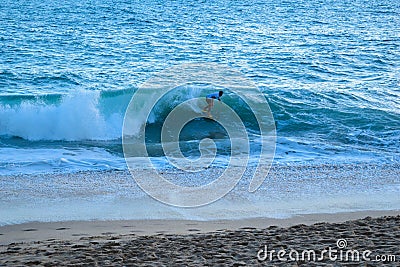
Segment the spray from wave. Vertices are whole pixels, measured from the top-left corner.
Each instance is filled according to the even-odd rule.
[[[0,96],[0,136],[16,137],[31,141],[81,141],[85,140],[100,141],[107,141],[120,139],[122,134],[122,126],[125,113],[130,100],[135,92],[134,90],[105,91],[93,91],[85,90],[66,95],[57,94],[41,96],[26,95],[22,96]],[[144,117],[142,110],[145,106],[154,101],[155,94],[150,91],[145,94],[139,96],[141,100],[138,104],[134,106],[136,116],[133,118],[137,127],[132,129],[132,136],[138,133],[140,128],[148,125],[152,125],[151,129],[156,130],[173,108],[186,100],[203,96],[214,88],[187,86],[178,89],[159,100],[148,117]],[[207,102],[200,100],[198,105],[191,108],[200,114]]]
[[[102,107],[103,100],[101,92],[97,91],[82,91],[74,94],[62,96],[60,101],[56,101],[60,96],[54,96],[54,101],[44,101],[43,99],[25,100],[21,100],[18,105],[6,103],[0,104],[0,135],[16,137],[34,141],[43,140],[65,140],[69,141],[88,140],[111,140],[120,138],[121,134],[121,127],[123,119],[123,114],[117,108]]]

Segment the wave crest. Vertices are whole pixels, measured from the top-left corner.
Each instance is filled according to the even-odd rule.
[[[81,91],[77,93],[63,96],[59,103],[47,103],[39,99],[28,101],[23,101],[18,105],[0,104],[0,135],[20,137],[29,140],[65,140],[69,141],[86,140],[110,140],[120,138],[123,115],[119,112],[111,112],[107,114],[102,112],[101,101],[101,92],[97,91]]]

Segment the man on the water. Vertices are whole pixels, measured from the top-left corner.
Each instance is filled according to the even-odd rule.
[[[213,93],[206,96],[206,101],[208,105],[202,110],[205,112],[207,112],[207,116],[211,118],[212,117],[210,113],[211,110],[214,104],[213,102],[215,98],[216,99],[220,101],[222,100],[220,99],[223,94],[223,91],[218,91],[220,92]]]

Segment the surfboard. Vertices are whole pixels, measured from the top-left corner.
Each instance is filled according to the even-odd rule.
[[[206,111],[202,110],[204,118],[213,120],[213,116],[212,115],[208,115]]]

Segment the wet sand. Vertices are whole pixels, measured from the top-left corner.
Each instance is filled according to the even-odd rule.
[[[0,227],[0,266],[19,266],[23,265],[54,266],[141,266],[179,265],[186,266],[222,265],[235,266],[263,265],[284,266],[339,266],[343,265],[356,266],[378,266],[383,263],[376,261],[377,256],[386,258],[386,266],[399,266],[400,260],[400,211],[366,211],[346,213],[302,215],[287,219],[275,219],[263,218],[240,220],[204,221],[164,220],[112,221],[79,221],[48,223],[30,223]],[[359,262],[340,260],[340,251],[356,250],[360,253]],[[319,257],[323,250],[329,248],[338,250],[335,262],[326,252],[320,260]],[[305,250],[315,250],[316,259],[301,258],[301,252]],[[293,250],[299,251],[300,257],[292,261],[288,254]],[[279,260],[276,253],[280,250],[286,251],[286,261]],[[339,249],[338,239],[344,239],[348,246]],[[372,251],[365,260],[361,254],[367,250]],[[276,250],[271,257],[271,250]],[[264,254],[266,247],[268,253]]]

